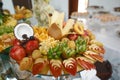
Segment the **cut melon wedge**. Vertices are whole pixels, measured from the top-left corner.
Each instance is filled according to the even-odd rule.
[[[17,25],[16,26],[14,29],[14,34],[16,38],[20,40],[24,40],[23,35],[27,35],[28,38],[31,38],[29,37],[34,35],[34,33],[33,29],[29,24],[25,23],[21,23]]]

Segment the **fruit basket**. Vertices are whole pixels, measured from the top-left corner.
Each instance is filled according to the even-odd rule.
[[[95,68],[95,67],[94,63],[97,61],[103,62],[104,61],[103,56],[105,52],[104,47],[102,43],[95,39],[95,35],[88,29],[86,29],[85,30],[84,25],[82,22],[73,20],[74,19],[68,19],[68,21],[64,23],[63,24],[64,18],[62,13],[58,15],[57,14],[57,18],[54,16],[57,12],[55,12],[52,17],[50,22],[49,27],[39,27],[37,26],[31,27],[29,24],[23,23],[18,24],[14,29],[14,34],[16,38],[13,42],[13,46],[12,47],[9,54],[12,60],[14,60],[16,64],[17,63],[20,70],[23,71],[28,71],[32,73],[34,75],[40,74],[41,75],[53,76],[57,78],[58,77],[62,75],[67,75],[69,74],[75,76],[77,72],[78,72],[85,69],[88,70]]]

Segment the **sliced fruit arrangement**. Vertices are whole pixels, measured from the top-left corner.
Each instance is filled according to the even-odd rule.
[[[13,33],[14,28],[17,23],[17,19],[16,21],[11,15],[0,14],[0,36],[4,35],[5,34]]]
[[[4,9],[2,12],[1,14],[0,12],[0,53],[4,52],[5,49],[10,47],[12,44],[12,40],[14,39],[14,35],[13,32],[14,28],[17,23],[17,20],[13,18],[9,11],[9,10]]]
[[[76,60],[78,64],[78,65],[82,66],[84,69],[89,70],[95,68],[94,64],[92,63],[93,62],[88,59],[88,58],[81,56],[77,57],[76,56]]]
[[[20,19],[25,19],[23,21],[27,22],[30,20],[28,18],[32,17],[32,11],[28,9],[23,6],[22,7],[18,6],[16,6],[15,9],[15,14],[11,14],[9,10],[5,9],[4,9],[0,15],[0,52],[4,52],[2,51],[9,47],[13,45],[10,43],[14,42],[11,40],[14,40],[14,36],[13,31],[14,33],[14,27],[16,26]],[[27,33],[27,30],[26,31]]]
[[[13,17],[18,20],[23,19],[30,18],[32,15],[32,11],[28,9],[24,6],[21,6],[21,8],[18,4],[16,7],[15,5],[15,15],[14,13]]]
[[[27,70],[31,71],[34,75],[39,74],[52,75],[55,77],[66,74],[76,75],[77,72],[82,70],[84,69],[88,70],[94,68],[95,68],[94,63],[97,61],[103,62],[104,61],[103,56],[105,52],[103,45],[103,44],[95,39],[95,36],[90,30],[86,29],[85,31],[83,22],[71,20],[69,21],[74,21],[74,22],[73,26],[68,20],[68,23],[64,24],[64,26],[63,28],[65,29],[59,28],[63,31],[61,31],[61,36],[58,38],[56,38],[55,34],[60,35],[56,33],[53,34],[53,31],[52,33],[45,27],[29,27],[31,26],[25,23],[23,25],[22,23],[17,25],[14,30],[15,36],[16,38],[13,43],[13,46],[10,51],[10,57],[13,59],[20,65],[20,69],[23,70]],[[25,32],[24,29],[28,30],[28,32]],[[66,26],[67,24],[67,28],[64,28]],[[58,26],[56,25],[56,27],[60,27]],[[19,34],[18,32],[19,30]]]
[[[17,20],[13,18],[11,14],[10,14],[8,10],[4,10],[3,9],[3,13],[0,14],[0,26],[15,26],[17,24]],[[8,13],[5,12],[7,11]]]
[[[14,43],[12,43],[14,39],[15,38],[13,33],[5,33],[2,35],[0,35],[0,52],[1,52],[12,45]]]

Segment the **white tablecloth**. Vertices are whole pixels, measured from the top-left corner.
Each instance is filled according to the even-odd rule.
[[[111,80],[120,80],[120,35],[117,34],[117,30],[120,30],[120,25],[110,25],[112,26],[108,25],[100,25],[102,24],[91,22],[91,24],[89,20],[88,28],[91,30],[92,30],[92,31],[95,35],[97,40],[103,43],[106,51],[104,57],[105,59],[110,61],[112,65],[113,71],[112,77]]]

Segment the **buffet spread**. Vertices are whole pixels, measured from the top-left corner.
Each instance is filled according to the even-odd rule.
[[[21,71],[26,71],[30,72],[34,75],[40,74],[41,75],[50,75],[56,77],[60,77],[58,76],[69,74],[75,76],[77,72],[81,72],[80,71],[85,69],[86,70],[95,69],[95,65],[94,64],[96,61],[103,62],[104,60],[103,56],[105,52],[103,44],[100,41],[96,40],[95,36],[89,29],[85,29],[84,26],[83,22],[72,19],[68,19],[65,23],[64,18],[64,13],[61,13],[55,10],[48,20],[49,22],[48,26],[32,25],[26,21],[27,19],[28,18],[32,16],[32,12],[24,7],[20,7],[18,6],[14,9],[16,10],[16,14],[11,16],[8,12],[6,15],[1,15],[2,17],[1,21],[3,21],[0,26],[0,50],[1,52],[5,50],[6,48],[10,47],[10,49],[8,55],[10,58],[10,62],[12,63],[16,63]],[[19,22],[21,20],[24,22]]]

